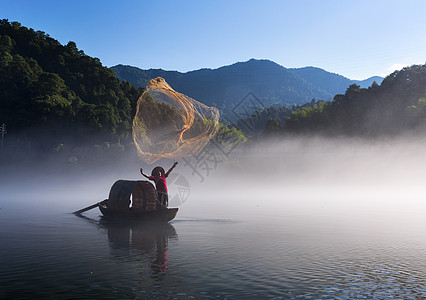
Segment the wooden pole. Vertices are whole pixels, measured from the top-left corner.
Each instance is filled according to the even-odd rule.
[[[85,208],[81,209],[77,211],[73,212],[73,214],[80,214],[84,212],[92,209],[98,206],[98,203],[94,204]]]

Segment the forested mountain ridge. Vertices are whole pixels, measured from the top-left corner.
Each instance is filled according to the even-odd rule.
[[[414,65],[395,72],[386,77],[380,85],[374,84],[367,88],[362,88],[358,85],[354,84],[349,87],[344,94],[336,95],[333,101],[312,107],[306,107],[293,111],[290,117],[286,119],[285,128],[274,127],[276,132],[319,134],[372,137],[404,134],[409,132],[422,135],[426,134],[426,64],[424,65]]]
[[[183,73],[175,71],[167,71],[160,69],[143,70],[135,67],[119,65],[111,67],[120,79],[126,80],[139,87],[145,87],[150,79],[160,76],[166,79],[176,90],[207,104],[230,109],[250,92],[251,92],[263,102],[264,106],[287,106],[300,105],[309,102],[313,99],[332,100],[334,95],[344,92],[350,84],[356,83],[367,88],[375,79],[380,85],[382,78],[377,77],[363,81],[354,81],[337,74],[331,73],[318,68],[309,67],[297,69],[288,69],[271,61],[251,59],[245,62],[241,62],[215,69],[202,69]]]
[[[319,68],[313,67],[306,67],[302,68],[295,68],[289,69],[300,76],[309,82],[316,86],[320,86],[329,93],[331,93],[333,96],[337,94],[342,94],[350,85],[355,84],[359,85],[362,89],[371,86],[375,80],[379,84],[382,82],[383,78],[378,76],[374,76],[364,80],[352,80],[345,77],[341,75],[335,73],[331,73]]]
[[[64,46],[44,32],[38,31],[24,27],[19,23],[6,20],[0,20],[0,121],[7,124],[8,135],[28,132],[20,137],[20,141],[25,140],[34,146],[39,145],[50,147],[59,142],[64,138],[72,139],[74,143],[82,143],[91,138],[98,137],[104,141],[112,141],[129,136],[137,100],[141,93],[142,89],[138,89],[127,82],[120,82],[113,71],[102,65],[99,59],[85,55],[83,51],[78,49],[73,41]],[[40,130],[44,133],[38,136],[34,134],[36,130]]]
[[[250,60],[249,62],[236,64],[215,69],[202,69],[185,73],[173,71],[166,71],[159,69],[143,70],[133,67],[119,65],[111,68],[115,71],[120,79],[129,81],[136,86],[145,86],[149,79],[159,76],[163,77],[174,89],[208,105],[220,108],[230,109],[250,92],[252,92],[262,101],[265,106],[280,105],[292,105],[298,101],[304,102],[309,101],[316,95],[323,97],[331,97],[326,92],[318,89],[298,76],[292,73],[278,65],[269,61],[264,61]]]

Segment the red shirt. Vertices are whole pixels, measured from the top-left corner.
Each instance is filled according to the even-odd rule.
[[[157,191],[159,192],[168,193],[166,180],[167,176],[166,177],[154,176],[149,176],[149,179],[154,181],[156,186]]]

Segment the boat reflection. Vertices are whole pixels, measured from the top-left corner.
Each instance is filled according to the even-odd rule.
[[[168,243],[170,238],[177,238],[177,234],[175,228],[169,223],[133,223],[111,222],[110,220],[101,218],[100,225],[107,230],[109,243],[112,250],[129,250],[132,257],[136,257],[144,263],[148,263],[151,273],[152,279],[161,280],[167,273],[167,255]]]
[[[141,264],[142,269],[141,276],[146,276],[150,277],[154,280],[162,280],[167,273],[167,254],[169,239],[177,239],[177,234],[175,229],[172,224],[166,222],[146,223],[115,221],[102,216],[99,221],[94,220],[83,216],[79,216],[96,225],[101,229],[106,230],[109,244],[112,256],[117,259],[131,260]]]

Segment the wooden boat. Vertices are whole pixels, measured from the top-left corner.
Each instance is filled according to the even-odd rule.
[[[148,211],[130,209],[124,210],[109,209],[107,205],[108,199],[105,200],[100,202],[99,201],[98,206],[102,214],[106,217],[117,219],[132,221],[145,222],[168,222],[174,219],[178,211],[178,208],[171,208],[163,209]]]
[[[168,208],[158,201],[157,192],[152,184],[147,181],[140,181],[118,180],[112,186],[109,194],[109,198],[100,202],[74,212],[75,215],[81,216],[82,213],[91,209],[98,207],[104,216],[110,218],[129,221],[146,222],[168,222],[174,219],[178,211],[178,208]]]

